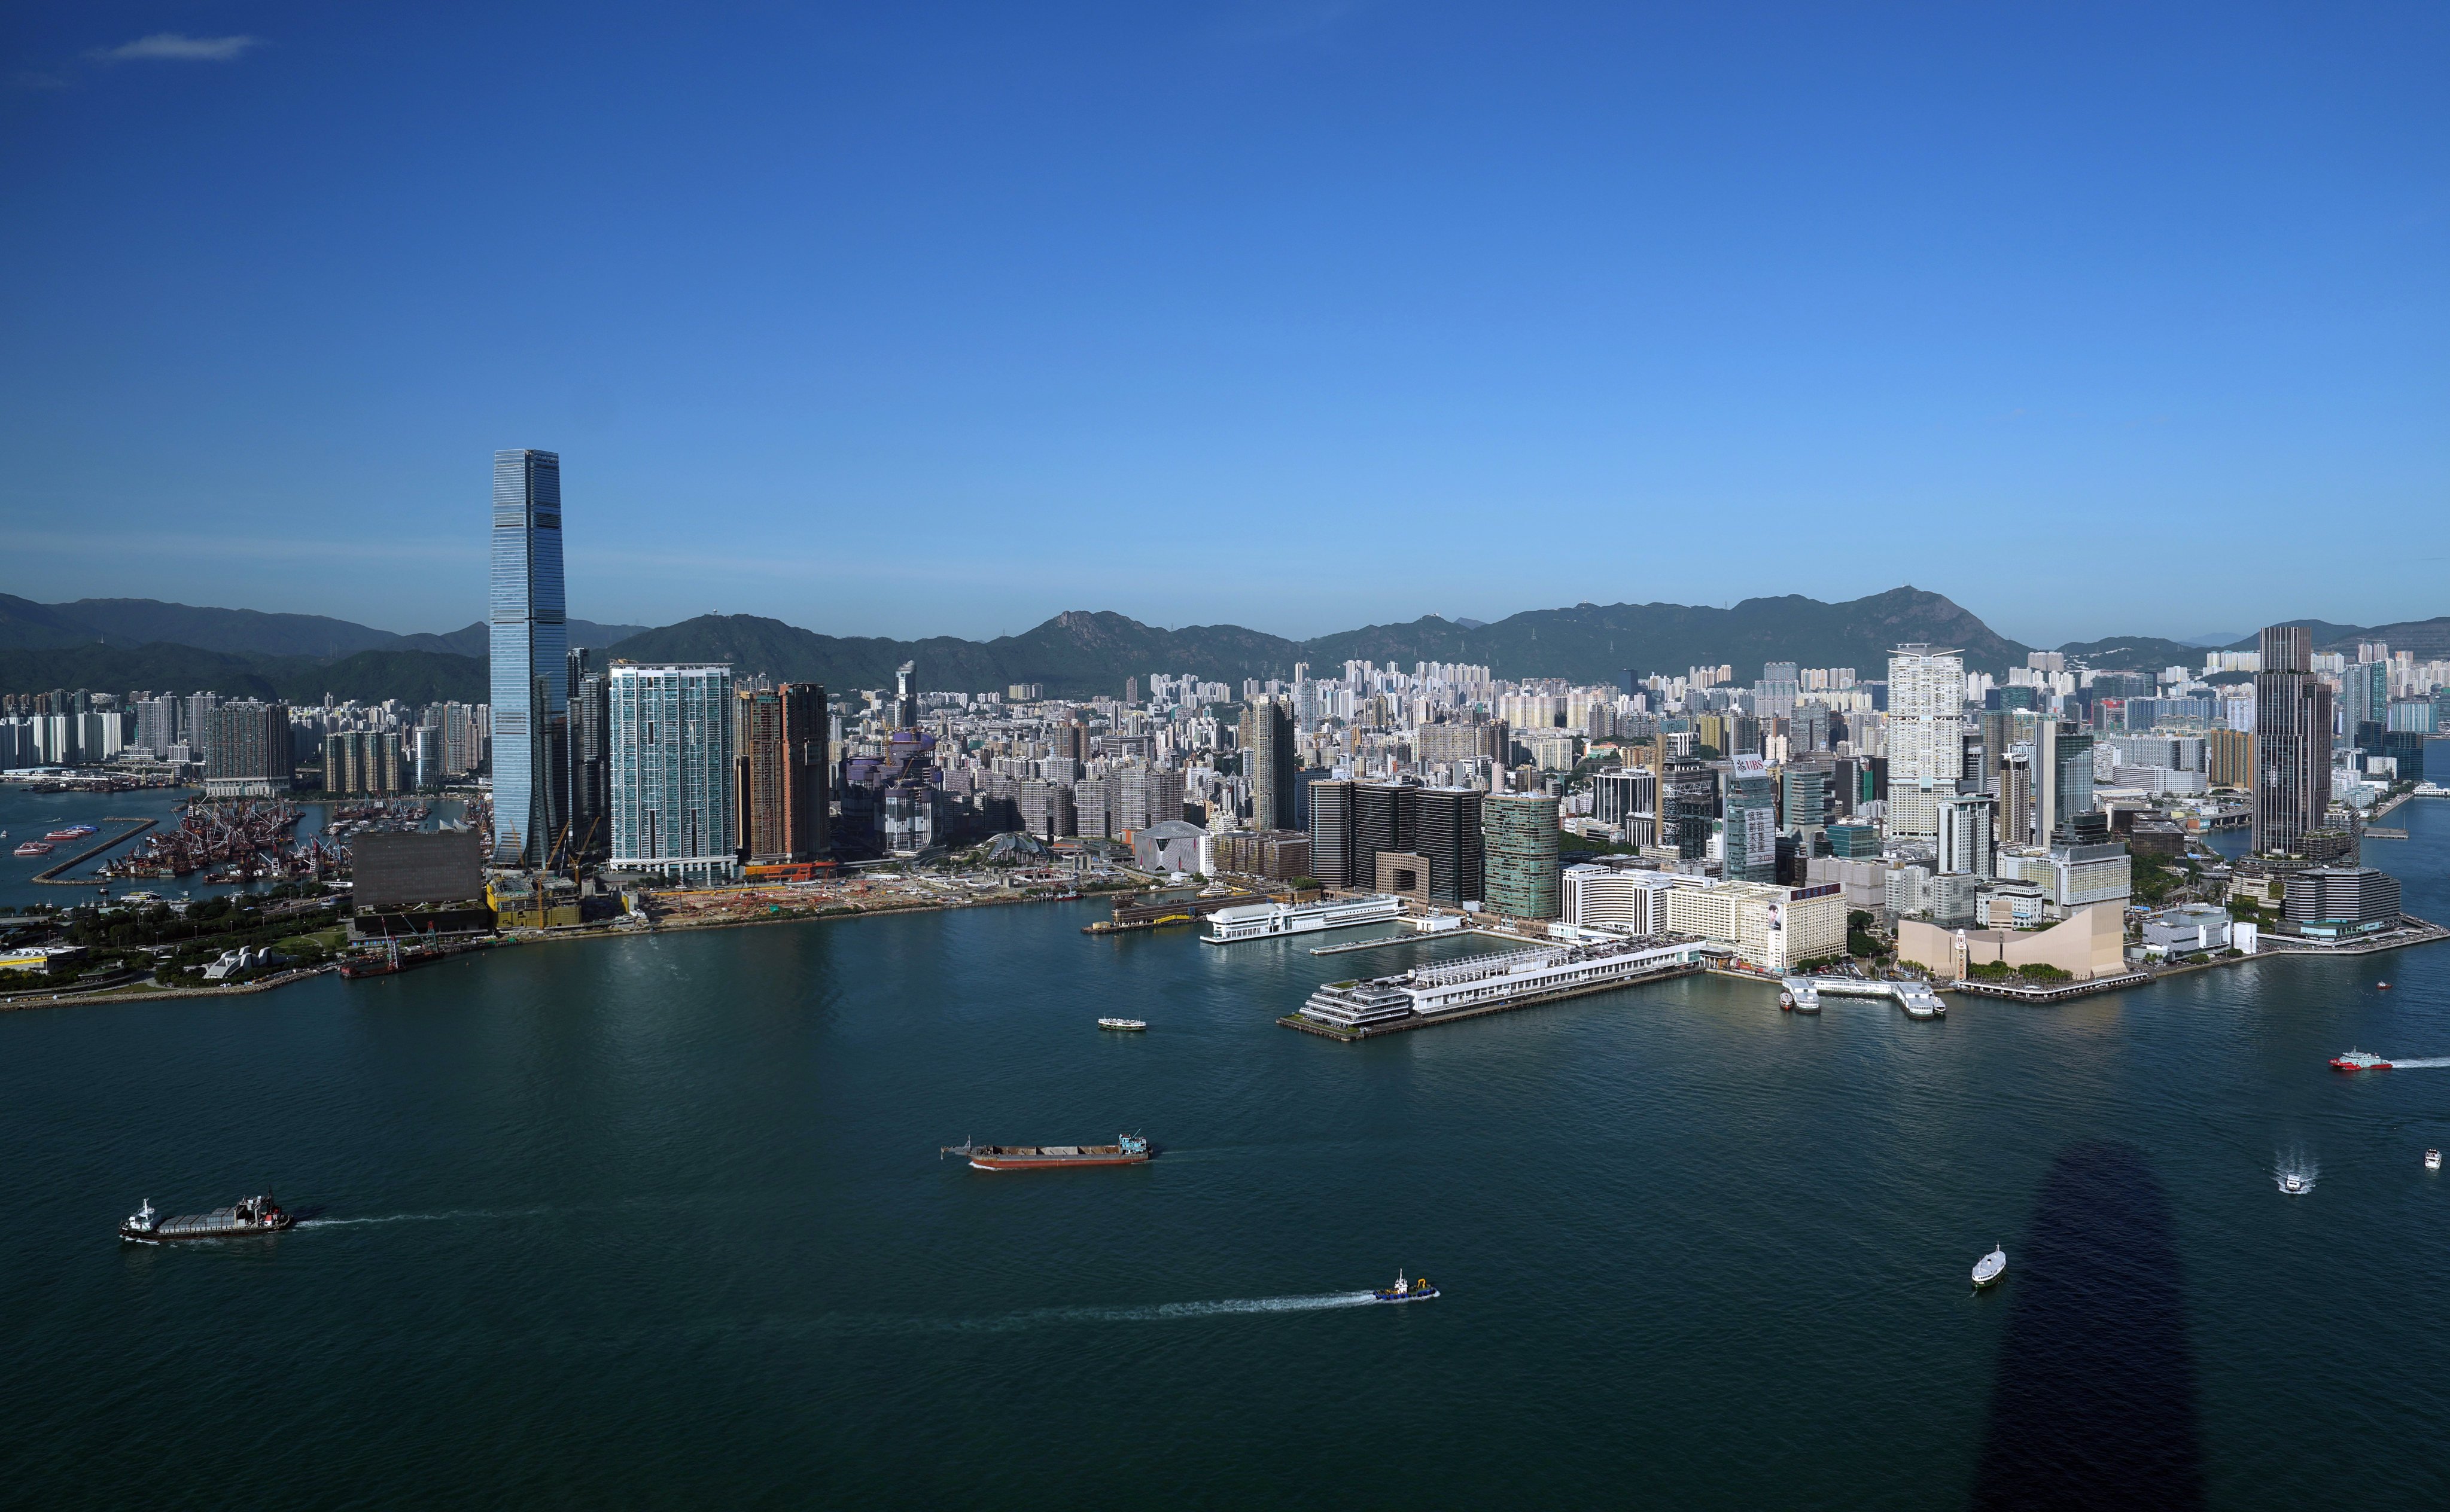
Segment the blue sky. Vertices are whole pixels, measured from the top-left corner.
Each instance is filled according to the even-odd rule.
[[[1305,634],[1433,612],[1485,618],[1556,604],[1939,590],[2019,639],[2236,630],[2289,614],[2367,623],[2449,612],[2450,13],[2439,6],[1574,6],[1254,2],[1224,5],[490,6],[53,4],[0,16],[0,589],[45,601],[110,593],[338,614],[399,630],[450,628],[480,616],[490,452],[525,444],[563,454],[574,614],[658,624],[707,611],[770,614],[831,633],[996,635],[1072,607]]]

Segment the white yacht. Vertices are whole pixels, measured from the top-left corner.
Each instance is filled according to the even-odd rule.
[[[1972,1270],[1972,1283],[1977,1289],[1993,1286],[2004,1277],[2008,1262],[2003,1247],[1995,1246],[1993,1250],[1979,1260]]]
[[[1144,1032],[1148,1026],[1145,1021],[1133,1018],[1109,1017],[1098,1018],[1098,1025],[1102,1030],[1131,1032]]]

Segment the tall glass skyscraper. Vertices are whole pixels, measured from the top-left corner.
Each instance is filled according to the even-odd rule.
[[[496,452],[489,611],[492,690],[492,768],[496,865],[543,865],[566,813],[567,752],[567,642],[558,456],[535,449]]]

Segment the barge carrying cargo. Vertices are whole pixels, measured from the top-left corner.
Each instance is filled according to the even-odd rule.
[[[141,1243],[164,1243],[189,1240],[258,1236],[294,1228],[297,1218],[282,1210],[269,1193],[241,1200],[231,1206],[205,1213],[160,1218],[147,1200],[119,1227],[122,1239]]]
[[[1123,1134],[1116,1144],[1030,1147],[981,1145],[965,1140],[962,1146],[943,1147],[939,1153],[962,1156],[975,1169],[993,1171],[1029,1170],[1144,1163],[1152,1157],[1148,1142],[1141,1136]]]

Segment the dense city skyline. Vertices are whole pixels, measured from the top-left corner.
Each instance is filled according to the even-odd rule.
[[[530,445],[566,456],[585,614],[660,625],[711,610],[769,615],[830,633],[995,635],[1084,605],[1163,624],[1236,622],[1295,636],[1431,612],[1486,619],[1542,605],[1935,586],[2032,645],[2115,631],[2184,638],[2304,615],[2371,624],[2438,613],[2442,442],[2440,14],[2411,6],[2333,14],[1549,11],[1285,4],[1170,11],[745,12],[635,29],[550,6],[485,14],[51,10],[12,35],[0,270],[19,296],[0,349],[0,507],[12,516],[12,587],[43,600],[126,593],[333,613],[424,631],[476,619],[476,548],[452,525],[486,488],[473,456]],[[2305,580],[2292,553],[2229,550],[2315,517],[2400,550]],[[1349,574],[1390,535],[1471,545],[1413,554],[1406,574]],[[2008,571],[2038,540],[2087,571]]]

